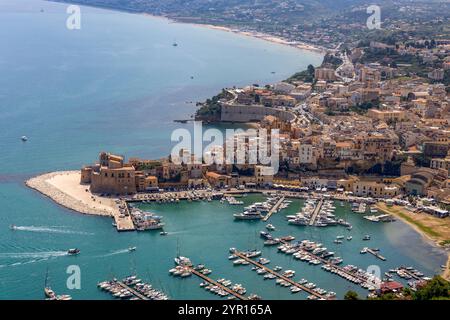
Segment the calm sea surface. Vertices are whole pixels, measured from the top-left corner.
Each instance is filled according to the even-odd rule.
[[[126,156],[159,157],[167,155],[171,148],[170,135],[173,130],[181,126],[172,120],[188,118],[195,110],[195,103],[215,94],[223,87],[256,83],[263,84],[279,81],[311,64],[318,65],[322,58],[319,54],[299,50],[229,33],[142,16],[81,7],[81,30],[66,29],[67,5],[30,0],[0,0],[0,235],[0,298],[42,299],[45,274],[48,267],[51,285],[57,293],[69,293],[76,299],[110,299],[108,295],[97,290],[96,283],[114,276],[120,277],[134,272],[176,299],[218,298],[198,287],[200,280],[193,278],[180,280],[170,277],[167,272],[172,266],[178,243],[182,254],[213,269],[213,277],[225,277],[242,284],[250,291],[272,299],[289,298],[304,299],[306,294],[291,295],[288,289],[276,286],[274,282],[264,281],[247,267],[234,267],[228,259],[228,248],[263,248],[258,233],[264,228],[264,223],[235,223],[231,215],[240,209],[216,202],[186,203],[163,205],[153,205],[146,208],[163,215],[169,235],[162,238],[158,233],[116,233],[109,218],[84,216],[62,208],[24,186],[24,179],[46,171],[75,169],[94,161],[101,150],[118,153]],[[428,274],[434,274],[445,260],[443,253],[429,245],[402,223],[372,224],[338,205],[338,212],[353,223],[353,240],[335,248],[332,242],[336,235],[349,233],[343,228],[318,229],[289,226],[282,216],[298,211],[302,204],[296,200],[289,208],[274,216],[272,222],[278,229],[277,234],[293,234],[299,239],[307,238],[320,241],[343,257],[345,262],[364,267],[378,263],[383,271],[402,263],[413,265]],[[275,248],[264,248],[262,254],[283,267],[296,270],[299,278],[303,277],[315,282],[324,289],[336,291],[341,297],[349,287],[348,283],[321,270],[277,253]],[[388,260],[380,263],[373,257],[358,254],[364,244],[360,240],[366,232],[373,236],[373,246],[379,247]],[[82,289],[69,291],[66,287],[66,268],[70,265],[80,265]],[[66,257],[65,250],[78,246],[83,252],[77,257]],[[247,196],[245,202],[260,200],[261,196]],[[131,245],[139,248],[133,254],[126,251]],[[10,224],[18,225],[21,230],[9,231]],[[20,141],[22,134],[29,137],[27,144]]]

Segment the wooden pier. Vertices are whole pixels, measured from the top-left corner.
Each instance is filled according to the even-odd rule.
[[[369,249],[368,247],[367,252],[373,255],[377,258],[383,261],[386,261],[386,258],[385,257],[381,255],[377,252],[372,249]]]
[[[270,219],[271,215],[276,212],[285,199],[285,196],[282,196],[277,202],[270,210],[267,214],[262,220],[265,222],[269,219]]]
[[[241,300],[248,300],[245,296],[241,295],[229,288],[225,286],[210,278],[198,271],[193,269],[194,268],[189,268],[189,271],[193,273],[195,275],[201,278],[207,282],[211,284],[216,286],[232,295],[237,298]]]
[[[325,200],[321,199],[316,207],[310,220],[309,223],[310,226],[314,225],[314,223],[315,223],[324,201]]]
[[[320,299],[326,299],[324,296],[316,292],[312,289],[306,287],[294,281],[289,278],[284,276],[265,266],[247,257],[239,251],[236,251],[232,254],[234,254],[240,258],[245,260],[254,265],[262,269],[263,269],[277,277],[289,283],[293,286],[297,287],[310,294],[315,296]]]
[[[145,296],[138,292],[134,289],[120,281],[116,280],[116,283],[120,285],[122,287],[130,292],[136,297],[141,300],[149,300],[149,298],[145,297]]]

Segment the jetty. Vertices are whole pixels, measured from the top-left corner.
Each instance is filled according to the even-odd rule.
[[[325,200],[321,199],[314,210],[314,211],[310,219],[309,224],[310,226],[314,225],[316,221],[322,206],[324,201]]]
[[[142,300],[149,300],[148,298],[143,295],[121,281],[117,280],[116,283],[123,288],[127,290],[134,295],[137,299]]]
[[[117,205],[117,206],[116,210],[114,210],[113,216],[115,224],[117,231],[121,232],[126,231],[134,231],[135,227],[133,223],[129,209],[128,204],[126,201],[120,201]]]
[[[282,196],[275,204],[270,210],[267,214],[262,220],[265,222],[271,217],[273,213],[277,212],[278,209],[285,199],[285,196]]]
[[[352,281],[349,279],[357,279],[360,283],[361,284],[366,283],[368,279],[367,279],[360,275],[350,271],[344,268],[332,263],[326,259],[301,248],[298,248],[297,252],[301,252],[311,257],[320,261],[323,265],[327,266],[330,270],[334,270],[335,272],[334,273],[345,279],[349,281]],[[291,246],[289,242],[282,240],[281,239],[280,243]]]
[[[399,267],[398,270],[403,272],[408,275],[412,278],[416,280],[422,280],[422,277],[419,276],[415,274],[409,270],[404,267]]]
[[[249,258],[245,255],[238,251],[235,251],[233,254],[242,259],[258,267],[259,268],[263,269],[272,274],[278,278],[283,280],[291,284],[291,285],[301,289],[306,292],[320,299],[324,300],[328,299],[323,295],[318,293],[312,289],[306,287],[275,271]]]
[[[247,300],[249,299],[244,296],[239,294],[233,290],[212,279],[198,271],[191,267],[188,267],[189,271],[193,274],[199,277],[205,281],[213,285],[218,287],[224,291],[225,291],[240,300]]]
[[[367,249],[366,251],[371,254],[375,256],[377,258],[383,261],[386,261],[386,258],[380,254],[376,251],[372,249],[368,248]]]

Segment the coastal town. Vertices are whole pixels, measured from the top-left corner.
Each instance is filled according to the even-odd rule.
[[[244,213],[234,215],[235,219],[268,221],[273,214],[289,206],[290,199],[303,199],[307,204],[296,216],[288,216],[289,224],[320,226],[341,225],[351,229],[351,224],[334,216],[333,201],[350,202],[354,211],[365,214],[370,206],[370,214],[363,217],[372,222],[402,220],[436,245],[448,249],[450,244],[450,177],[449,105],[448,86],[442,83],[450,65],[448,58],[450,42],[443,41],[422,47],[391,46],[378,42],[371,42],[368,47],[327,53],[321,66],[312,67],[284,81],[262,87],[256,84],[240,88],[229,88],[198,106],[196,121],[250,124],[279,136],[279,168],[277,174],[268,174],[263,164],[227,163],[220,157],[211,162],[194,161],[195,155],[182,148],[178,155],[159,159],[126,158],[102,151],[96,164],[83,166],[80,171],[50,174],[30,179],[27,184],[68,208],[87,213],[113,216],[117,231],[162,230],[160,235],[165,235],[163,218],[137,208],[135,203],[177,203],[181,201],[225,201],[232,205],[242,203],[233,197],[255,193],[273,195],[267,202],[247,207]],[[314,246],[321,255],[313,255],[301,245],[290,244],[267,233],[264,237],[266,245],[281,244],[283,252],[296,252],[298,259],[324,264],[323,269],[368,287],[376,298],[375,286],[365,284],[371,276],[354,272],[351,265],[339,270],[340,257],[326,256],[327,252]],[[392,56],[413,55],[434,63],[422,66],[431,69],[424,77],[411,73],[406,66],[397,64],[395,59],[362,63],[362,58],[378,50],[390,50]],[[245,131],[206,152],[203,157],[219,154],[231,143],[236,150],[238,140],[244,142],[245,159],[250,158],[252,140],[262,137],[249,137]],[[324,298],[323,292],[291,284],[285,277],[268,269],[273,278],[280,277],[280,283],[291,286],[292,292],[309,289],[311,299]],[[394,270],[402,277],[418,279],[424,283],[430,280],[416,271],[402,267]],[[381,286],[383,294],[401,291],[399,282],[390,283],[386,278]],[[228,295],[227,288],[206,278],[206,285],[224,296]],[[360,253],[369,253],[381,260],[387,260],[378,251],[365,247]],[[443,278],[450,277],[448,262],[443,268]],[[189,277],[196,270],[190,268],[179,272]],[[261,274],[268,272],[257,264]],[[335,244],[343,242],[339,237]],[[370,240],[367,234],[363,240]]]
[[[219,89],[216,95],[196,103],[184,120],[174,114],[169,117],[171,124],[186,132],[198,133],[195,126],[207,125],[219,134],[229,125],[233,134],[216,139],[207,148],[184,146],[152,159],[123,146],[98,147],[89,161],[84,153],[72,168],[27,176],[25,184],[40,202],[45,195],[57,205],[48,205],[43,211],[56,208],[97,217],[81,217],[92,222],[89,229],[73,214],[66,226],[22,226],[18,217],[12,215],[9,235],[19,238],[24,231],[62,234],[75,243],[73,247],[31,254],[5,254],[4,258],[32,259],[0,265],[9,268],[54,259],[76,261],[86,255],[110,266],[111,272],[106,276],[104,268],[92,273],[88,286],[101,297],[125,300],[165,300],[183,298],[212,297],[231,300],[293,299],[314,300],[417,300],[450,299],[450,40],[447,4],[411,4],[406,0],[384,6],[383,30],[366,30],[367,6],[355,4],[338,12],[332,4],[323,5],[318,1],[263,1],[255,5],[247,1],[211,4],[196,0],[161,5],[159,1],[105,2],[101,0],[78,0],[72,2],[166,17],[175,22],[199,24],[227,32],[232,32],[324,55],[321,65],[306,65],[306,70],[294,70],[288,78],[271,83],[251,83]],[[47,269],[44,292],[46,300],[71,300],[73,296],[55,294],[62,286],[50,288]],[[33,144],[33,140],[23,135],[19,142],[24,148]],[[174,51],[184,47],[175,41],[165,45]],[[198,280],[196,291],[187,279]],[[200,139],[213,141],[212,137],[202,133]],[[277,77],[277,71],[269,71],[272,77]],[[93,249],[86,243],[97,242]]]

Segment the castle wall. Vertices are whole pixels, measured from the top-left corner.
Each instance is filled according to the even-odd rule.
[[[271,115],[279,118],[284,121],[292,121],[295,117],[294,113],[280,109],[261,106],[255,105],[236,105],[222,104],[221,109],[221,121],[228,122],[254,122],[263,120],[265,116]]]

